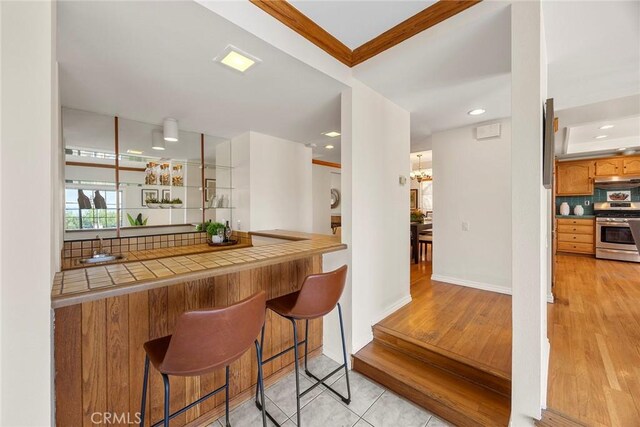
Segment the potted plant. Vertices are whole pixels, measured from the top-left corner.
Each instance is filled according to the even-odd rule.
[[[146,206],[150,208],[156,208],[160,207],[160,202],[157,198],[153,197],[149,197],[144,201],[146,202]]]
[[[411,210],[410,217],[410,221],[413,222],[423,222],[425,216],[423,212],[418,209],[413,209],[415,210]]]
[[[206,232],[207,230],[208,225],[213,221],[209,220],[207,222],[198,224],[196,226],[196,232]]]
[[[179,198],[175,198],[171,200],[171,201],[172,208],[181,208],[183,205],[183,203],[181,199]]]
[[[135,219],[128,213],[127,212],[127,217],[129,222],[131,226],[145,226],[147,223],[148,217],[143,220],[142,215],[140,212]]]
[[[167,198],[163,198],[160,202],[160,205],[158,205],[162,208],[171,208],[172,206],[172,202],[171,200]]]
[[[206,229],[208,236],[209,240],[213,243],[222,243],[223,237],[219,235],[219,230],[222,230],[224,233],[225,225],[218,222],[211,222],[207,225]]]

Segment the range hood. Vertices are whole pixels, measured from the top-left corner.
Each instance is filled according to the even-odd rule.
[[[611,177],[601,177],[595,178],[594,183],[596,188],[605,189],[628,189],[640,187],[640,176],[613,176]]]

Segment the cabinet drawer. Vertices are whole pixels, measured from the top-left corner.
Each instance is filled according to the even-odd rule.
[[[558,224],[559,225],[584,225],[593,226],[595,220],[591,219],[583,219],[563,218],[559,218],[558,220],[557,218]]]
[[[558,233],[558,242],[565,242],[584,243],[593,244],[594,238],[593,234],[582,234],[562,233]]]
[[[566,225],[558,224],[558,233],[582,234],[587,234],[594,235],[594,227],[591,225]]]
[[[569,252],[590,254],[594,254],[594,248],[592,243],[581,243],[563,242],[559,241],[557,249],[562,252]]]

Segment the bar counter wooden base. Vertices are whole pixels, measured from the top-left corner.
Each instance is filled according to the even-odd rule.
[[[137,425],[140,408],[144,362],[143,342],[172,333],[179,315],[185,311],[232,304],[261,290],[266,290],[268,300],[298,290],[307,275],[322,272],[322,256],[316,255],[310,257],[174,285],[81,303],[55,309],[54,357],[55,365],[56,422],[58,426]],[[214,373],[198,377],[171,377],[171,412],[224,384],[224,368]],[[258,371],[253,347],[231,366],[230,396],[236,403],[252,396]],[[289,321],[267,311],[264,358],[293,345],[293,335]],[[222,393],[170,421],[172,426],[199,425],[216,418],[224,412],[224,394]],[[163,388],[161,376],[151,369],[147,403],[148,426],[160,420],[163,415]],[[294,355],[290,352],[263,367],[267,385],[293,368]],[[322,319],[309,321],[309,350],[318,353],[322,346]],[[298,340],[304,340],[304,322],[298,322]]]

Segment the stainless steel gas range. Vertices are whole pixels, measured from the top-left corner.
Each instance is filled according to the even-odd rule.
[[[640,255],[637,248],[627,220],[630,218],[640,218],[640,203],[636,202],[600,202],[594,204],[596,220],[596,258],[609,259],[636,262],[640,262]]]

